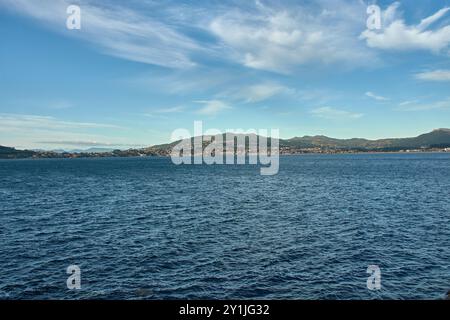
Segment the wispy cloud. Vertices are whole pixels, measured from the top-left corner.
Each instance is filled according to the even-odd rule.
[[[431,71],[419,73],[415,75],[416,78],[420,80],[429,81],[450,81],[450,70],[434,70],[436,71]]]
[[[416,104],[420,101],[416,100],[407,100],[409,101],[404,101],[400,103],[399,104],[400,107],[402,107],[410,105]]]
[[[211,91],[219,91],[232,86],[244,75],[242,74],[237,75],[229,69],[223,68],[212,69],[199,66],[193,69],[174,70],[168,74],[167,72],[158,74],[148,72],[125,79],[124,83],[134,87],[138,86],[146,90],[151,88],[159,93],[173,95],[200,94],[204,94]]]
[[[158,109],[149,111],[149,112],[144,113],[144,116],[151,117],[161,116],[170,114],[183,112],[185,109],[185,107],[183,106],[174,106],[176,107],[162,108]]]
[[[0,145],[14,146],[20,148],[47,148],[49,145],[86,146],[86,142],[93,145],[128,146],[134,146],[124,137],[114,137],[114,134],[122,133],[126,132],[127,128],[105,123],[68,121],[49,116],[35,115],[10,114],[0,113]]]
[[[154,111],[157,113],[178,113],[183,111],[184,109],[185,111],[185,107],[181,106],[175,106],[177,107],[164,108],[156,110]]]
[[[323,107],[315,109],[314,109],[309,112],[314,116],[330,120],[344,120],[357,119],[363,117],[363,113],[355,113],[347,111],[337,109],[329,107]]]
[[[60,140],[53,140],[49,141],[40,141],[36,143],[48,145],[66,146],[87,147],[125,147],[129,148],[134,147],[143,147],[143,145],[130,144],[116,143],[112,142],[90,141],[80,141]]]
[[[47,107],[50,109],[57,110],[61,110],[73,108],[74,105],[69,101],[65,100],[60,100],[58,101],[54,101],[49,103]]]
[[[198,114],[213,116],[225,110],[230,109],[232,108],[225,103],[219,100],[205,100],[203,101],[194,101],[197,103],[202,104],[205,106],[197,111]]]
[[[367,61],[367,56],[373,56],[358,40],[358,26],[364,24],[365,16],[365,7],[363,3],[336,0],[331,3],[327,1],[319,1],[314,4],[293,5],[284,7],[280,4],[276,7],[257,1],[256,7],[251,10],[244,10],[234,9],[214,18],[209,25],[209,30],[223,42],[224,52],[232,59],[250,68],[286,73],[291,73],[295,67],[311,63],[329,64],[339,62],[344,62],[354,66]]]
[[[78,122],[61,120],[50,116],[31,115],[9,114],[0,114],[0,127],[5,128],[16,128],[24,130],[29,129],[44,129],[48,130],[63,129],[75,129],[98,128],[106,128],[119,129],[122,127],[114,125],[101,123],[85,122]]]
[[[414,101],[410,103],[406,103],[400,104],[397,110],[402,111],[418,111],[439,110],[450,110],[450,98],[442,100],[433,102],[425,103],[421,103],[417,101]]]
[[[378,95],[374,94],[374,93],[369,91],[365,93],[366,96],[378,101],[388,101],[391,99]]]
[[[207,60],[221,61],[231,61],[250,68],[291,74],[296,68],[309,64],[327,64],[344,63],[348,66],[367,66],[367,60],[376,61],[376,56],[358,38],[361,26],[366,22],[366,7],[362,1],[351,1],[341,0],[277,4],[270,2],[255,1],[241,5],[232,2],[206,8],[192,3],[182,5],[174,1],[167,1],[162,5],[152,1],[146,1],[138,6],[134,3],[124,6],[108,0],[107,5],[91,0],[79,0],[82,15],[81,30],[65,30],[66,8],[74,1],[66,0],[0,0],[0,5],[41,21],[48,27],[67,36],[76,37],[88,42],[102,53],[132,61],[174,68],[189,68]]]
[[[362,33],[360,38],[365,40],[369,47],[387,50],[427,50],[436,53],[440,53],[449,48],[450,42],[450,25],[443,26],[430,31],[430,27],[444,17],[450,9],[447,7],[440,10],[434,14],[422,20],[416,25],[407,25],[404,20],[400,17],[398,12],[399,2],[395,2],[384,11],[384,16],[382,30],[367,30]]]
[[[242,87],[238,89],[231,89],[230,91],[223,94],[228,97],[248,103],[255,103],[264,101],[281,94],[289,93],[291,90],[284,86],[274,83],[259,83],[261,84],[256,84]]]
[[[58,32],[64,32],[68,35],[78,37],[91,43],[103,53],[133,61],[175,68],[185,68],[195,65],[190,56],[191,52],[204,50],[193,39],[184,35],[169,24],[156,19],[148,15],[144,16],[137,11],[110,3],[104,7],[97,2],[85,0],[81,2],[81,30],[75,30],[69,31],[65,30],[66,8],[74,2],[67,0],[43,0],[39,1],[29,0],[0,0],[0,4],[41,21]]]

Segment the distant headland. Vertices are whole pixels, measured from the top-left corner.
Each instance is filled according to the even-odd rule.
[[[337,139],[324,136],[312,136],[296,137],[289,139],[279,139],[280,155],[309,154],[368,153],[380,152],[384,153],[389,152],[450,152],[450,129],[436,129],[429,133],[410,138],[392,138],[375,140],[371,140],[359,138],[347,139]],[[10,147],[0,146],[0,159],[55,158],[85,158],[108,157],[132,157],[155,156],[170,156],[173,147],[181,141],[177,141],[172,143],[152,146],[146,148],[122,150],[110,150],[102,151],[101,149],[95,150],[64,151],[20,150]],[[205,140],[211,141],[211,137],[205,137]],[[204,143],[203,147],[207,147],[208,143]],[[239,136],[236,133],[234,137]]]

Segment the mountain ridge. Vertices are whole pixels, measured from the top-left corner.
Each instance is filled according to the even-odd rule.
[[[433,151],[434,149],[444,151],[450,148],[450,129],[444,128],[440,128],[416,137],[402,138],[388,138],[372,140],[361,138],[339,139],[328,137],[323,135],[311,136],[295,137],[288,139],[279,139],[280,153],[282,154],[315,153],[360,152],[389,152],[412,151]],[[157,145],[139,149],[119,150],[115,150],[108,152],[66,152],[19,150],[11,147],[0,146],[0,159],[46,158],[70,158],[93,157],[119,157],[142,156],[169,156],[172,148],[181,141],[175,141],[175,142]],[[211,140],[211,136],[203,136],[203,138],[209,141]],[[207,146],[209,143],[204,140],[203,147]],[[234,138],[240,134],[232,134]],[[256,136],[258,140],[262,137]],[[268,138],[269,144],[272,140]],[[224,138],[227,134],[222,134]],[[195,138],[190,138],[191,142]]]

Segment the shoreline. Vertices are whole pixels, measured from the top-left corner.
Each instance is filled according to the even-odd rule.
[[[371,151],[363,152],[359,151],[357,152],[322,152],[300,153],[283,153],[278,155],[281,157],[306,156],[317,156],[324,155],[322,156],[341,155],[385,155],[404,155],[409,154],[413,155],[422,154],[450,154],[450,151],[413,151],[409,152],[401,151]],[[5,158],[0,158],[0,161],[23,160],[62,160],[85,159],[131,159],[154,158],[170,158],[170,155],[149,155],[135,156],[137,155],[129,156],[118,156],[108,155],[102,156],[100,155],[96,156],[93,155],[89,156],[75,156],[45,157]]]

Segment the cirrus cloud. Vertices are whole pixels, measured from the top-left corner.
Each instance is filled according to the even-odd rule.
[[[85,0],[80,2],[81,12],[81,30],[67,32],[65,26],[67,17],[66,8],[74,2],[67,0],[43,0],[39,1],[27,0],[0,0],[0,5],[13,10],[42,22],[47,26],[55,31],[64,33],[69,36],[77,37],[90,43],[102,53],[132,61],[174,68],[186,68],[195,65],[190,57],[191,53],[204,50],[197,42],[166,23],[148,15],[144,15],[138,11],[110,3],[106,6],[93,1]]]
[[[309,112],[314,116],[325,119],[332,120],[345,120],[358,119],[364,116],[360,113],[355,113],[347,111],[337,109],[330,107],[322,107],[320,108],[314,109]]]
[[[429,81],[450,81],[450,70],[437,70],[433,71],[429,71],[416,74],[415,77],[420,80]]]
[[[343,62],[353,66],[366,64],[367,60],[374,57],[358,40],[358,26],[364,24],[365,14],[365,7],[363,3],[336,0],[331,3],[327,1],[319,1],[312,5],[306,4],[295,6],[276,8],[276,9],[257,1],[257,7],[252,11],[236,10],[230,10],[223,14],[214,18],[209,25],[209,30],[222,41],[224,50],[230,58],[250,68],[281,73],[291,73],[296,67],[311,63],[328,64]]]
[[[204,107],[198,110],[197,113],[203,115],[213,116],[225,110],[230,109],[232,108],[225,103],[219,100],[202,100],[200,101],[194,101],[197,103],[202,104],[205,106]]]
[[[368,97],[378,101],[388,101],[391,99],[378,95],[374,94],[374,93],[369,91],[364,94]]]

